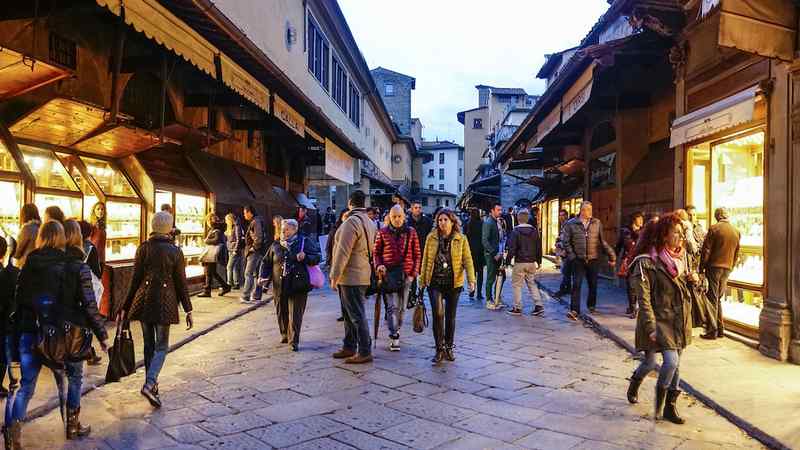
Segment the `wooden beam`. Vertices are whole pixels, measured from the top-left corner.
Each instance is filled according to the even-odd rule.
[[[238,96],[231,94],[217,94],[213,95],[205,94],[187,94],[185,97],[185,107],[237,107],[241,106],[246,103]]]

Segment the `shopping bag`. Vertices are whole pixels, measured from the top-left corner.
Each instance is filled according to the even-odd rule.
[[[325,277],[318,264],[312,266],[306,266],[308,272],[310,284],[313,289],[319,289],[325,286]]]
[[[126,320],[122,320],[117,325],[117,329],[115,339],[113,345],[109,350],[109,362],[105,380],[108,382],[118,382],[122,378],[135,373],[136,365],[134,350],[134,345],[130,329],[130,323]]]

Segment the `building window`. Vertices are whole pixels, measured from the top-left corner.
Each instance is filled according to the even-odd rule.
[[[439,155],[439,162],[440,164],[444,164],[445,162],[445,154],[444,152],[440,152]]]
[[[308,16],[307,48],[308,56],[308,69],[312,74],[322,85],[325,90],[328,91],[329,85],[329,63],[330,47],[328,42],[321,32],[319,26],[310,14]]]
[[[439,170],[439,178],[440,180],[444,180],[445,176],[445,169],[441,168]]]
[[[444,184],[439,184],[439,191],[444,191]]]
[[[388,84],[385,84],[385,96],[394,96],[395,94],[394,89],[394,85],[390,83],[386,83]]]
[[[332,61],[332,96],[335,103],[344,111],[346,111],[347,103],[346,104],[348,83],[348,76],[343,66],[337,58],[333,56]]]
[[[357,128],[360,127],[360,94],[352,82],[349,83],[349,117],[351,121]]]
[[[429,190],[434,190],[434,186],[435,185],[431,184],[428,186]]]
[[[434,169],[429,169],[428,172],[428,177],[434,177]]]
[[[459,161],[463,161],[464,159],[464,152],[460,150],[458,153],[458,159]]]
[[[458,184],[458,191],[461,192],[463,191],[463,186],[462,184]]]
[[[445,207],[449,207],[449,199],[445,199]]]
[[[476,118],[474,119],[473,120],[473,129],[481,129],[483,128],[482,119],[480,118]]]
[[[463,176],[463,168],[459,168],[458,171],[458,175],[459,177]]]
[[[439,207],[441,206],[441,200],[442,199],[438,198],[436,200],[436,206]]]

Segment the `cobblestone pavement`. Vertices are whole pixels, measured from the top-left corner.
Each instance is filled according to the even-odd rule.
[[[388,353],[385,327],[381,331],[373,365],[349,366],[329,357],[340,345],[342,325],[336,322],[340,307],[333,291],[325,290],[310,297],[299,353],[294,353],[280,343],[272,305],[265,306],[201,337],[170,354],[160,382],[164,408],[154,411],[138,392],[143,380],[142,371],[120,383],[110,384],[84,396],[82,420],[94,428],[91,438],[65,444],[57,411],[25,425],[22,436],[27,449],[235,449],[240,450],[274,448],[311,449],[516,449],[586,449],[599,450],[623,448],[682,449],[760,448],[758,444],[717,414],[685,395],[679,405],[688,425],[655,424],[651,419],[653,379],[645,380],[640,405],[630,406],[625,399],[626,379],[635,363],[626,352],[579,323],[565,321],[563,307],[546,297],[546,317],[515,317],[472,305],[465,294],[458,312],[455,362],[431,367],[432,341],[430,329],[419,335],[410,330],[410,316],[404,327],[401,353]]]

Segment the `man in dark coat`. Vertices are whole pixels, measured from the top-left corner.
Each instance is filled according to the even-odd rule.
[[[709,288],[707,292],[708,308],[706,331],[701,337],[705,339],[715,339],[719,337],[723,337],[724,327],[722,315],[721,299],[727,289],[727,283],[729,275],[739,259],[740,245],[740,233],[729,221],[729,212],[724,208],[717,208],[714,213],[717,223],[710,228],[704,240],[701,255],[700,269],[706,276],[709,282]]]
[[[418,201],[413,201],[411,204],[410,212],[407,217],[407,224],[416,230],[420,243],[420,248],[424,249],[426,238],[433,228],[433,223],[431,218],[423,214],[422,209],[422,204]]]
[[[486,280],[486,307],[490,310],[495,310],[502,309],[503,303],[500,301],[495,302],[493,293],[494,289],[495,279],[500,269],[503,255],[503,249],[501,246],[505,236],[505,230],[503,225],[502,212],[502,207],[499,203],[495,203],[492,208],[489,215],[484,220],[482,230],[482,241],[485,260],[487,269]]]

